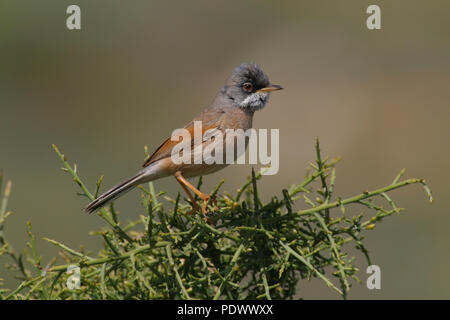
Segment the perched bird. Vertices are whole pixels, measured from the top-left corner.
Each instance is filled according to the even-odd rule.
[[[212,129],[219,130],[225,135],[227,129],[241,129],[246,130],[252,127],[252,121],[254,112],[265,107],[268,101],[271,91],[283,89],[278,85],[271,84],[267,76],[256,63],[244,63],[235,68],[231,76],[219,92],[209,107],[208,107],[184,127],[193,137],[194,133],[194,122],[201,121],[202,127],[202,133]],[[209,174],[217,171],[225,167],[227,163],[184,163],[176,164],[171,157],[173,148],[180,142],[169,139],[161,144],[143,165],[144,169],[139,172],[134,176],[124,181],[107,191],[89,204],[85,210],[90,213],[95,211],[121,196],[140,184],[173,175],[180,184],[187,194],[193,206],[193,210],[199,210],[199,207],[190,191],[191,190],[203,201],[202,212],[206,215],[206,205],[210,196],[201,192],[190,183],[186,178]],[[196,141],[192,140],[191,145],[192,151],[200,143],[205,147],[211,141]]]

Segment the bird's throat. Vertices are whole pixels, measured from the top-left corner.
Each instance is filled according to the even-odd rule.
[[[270,93],[264,92],[255,92],[247,97],[242,101],[238,105],[242,108],[249,109],[253,111],[256,111],[261,109],[265,107],[269,98]]]

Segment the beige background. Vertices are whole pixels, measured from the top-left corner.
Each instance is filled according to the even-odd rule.
[[[142,164],[144,144],[154,149],[176,128],[181,127],[210,102],[236,65],[246,61],[258,62],[274,82],[285,86],[286,90],[272,95],[268,107],[254,116],[256,128],[280,128],[280,170],[278,175],[264,178],[259,188],[265,198],[281,193],[281,188],[301,180],[309,161],[314,157],[314,137],[320,137],[325,154],[344,157],[338,167],[336,193],[347,196],[390,183],[401,168],[407,168],[407,177],[426,177],[437,199],[433,205],[427,203],[423,190],[417,186],[393,193],[406,212],[385,221],[366,237],[373,261],[382,267],[382,289],[374,292],[356,283],[348,298],[449,298],[449,209],[450,175],[448,169],[450,129],[448,125],[450,93],[450,2],[441,1],[242,1],[76,1],[82,8],[82,31],[67,31],[65,8],[74,1],[33,1],[3,0],[0,4],[0,166],[14,183],[10,206],[14,213],[6,229],[7,236],[18,249],[25,244],[25,220],[31,220],[38,238],[48,236],[75,248],[82,244],[97,251],[101,239],[88,236],[88,232],[103,225],[98,217],[85,215],[81,210],[87,201],[75,195],[77,188],[60,169],[61,165],[50,146],[53,142],[78,166],[80,174],[92,189],[99,174],[105,174],[104,189],[134,173]],[[224,189],[232,192],[243,183],[250,166],[234,166],[206,178],[205,188],[211,188],[222,176],[227,178]],[[116,203],[123,219],[135,219],[140,211],[138,192],[132,192]],[[320,280],[301,284],[301,296],[308,298],[338,298]],[[382,9],[382,31],[370,31],[365,27],[366,9],[369,4],[379,4]],[[174,178],[156,182],[157,190],[168,190],[172,196],[181,191]],[[46,263],[56,252],[48,243],[39,240],[38,244]],[[8,279],[8,285],[15,285],[3,266],[5,259],[0,259],[0,277]],[[364,259],[358,254],[362,279],[366,279]],[[359,213],[356,207],[350,213]]]

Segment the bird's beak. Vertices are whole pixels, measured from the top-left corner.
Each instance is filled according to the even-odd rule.
[[[283,89],[283,87],[279,85],[271,84],[270,85],[264,88],[258,90],[255,92],[266,92],[277,91]]]

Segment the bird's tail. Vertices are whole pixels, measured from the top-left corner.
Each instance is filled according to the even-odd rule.
[[[101,195],[96,199],[89,204],[85,209],[85,212],[92,213],[106,205],[112,201],[123,195],[129,191],[133,188],[142,183],[142,179],[145,175],[145,172],[142,171],[135,176],[134,176],[124,181],[107,191]]]

